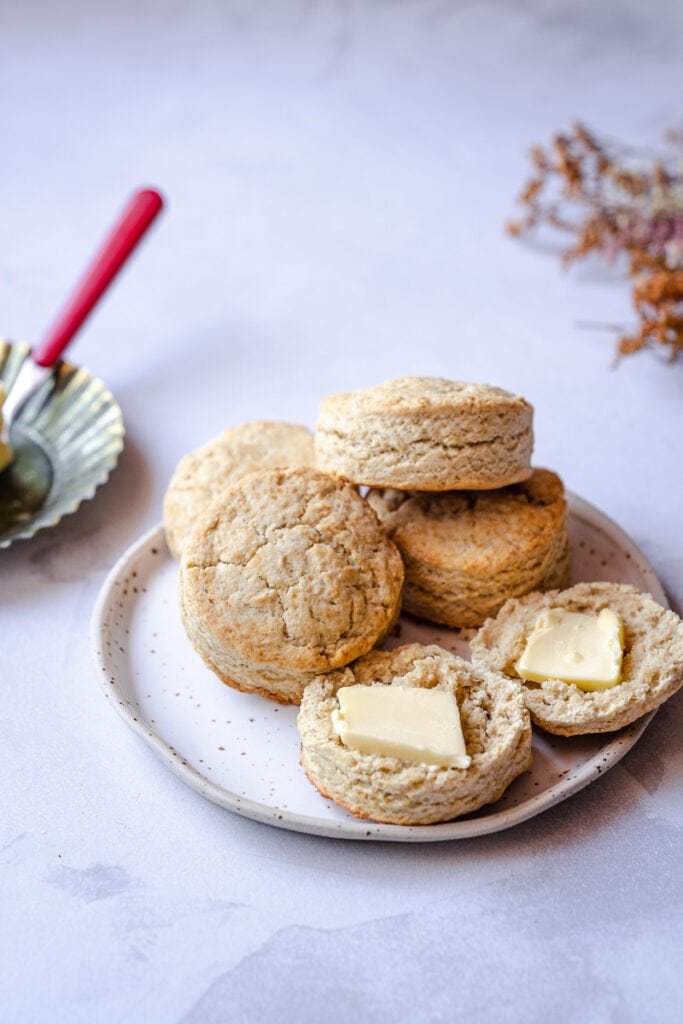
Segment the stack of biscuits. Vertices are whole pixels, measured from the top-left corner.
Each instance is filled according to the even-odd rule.
[[[316,465],[325,471],[370,488],[367,499],[400,552],[406,569],[402,608],[417,616],[455,628],[479,626],[509,598],[566,585],[569,580],[569,540],[563,483],[553,471],[532,468],[533,408],[526,400],[498,387],[412,376],[364,390],[323,400],[315,437]]]
[[[525,399],[497,387],[412,376],[322,401],[315,436],[301,426],[261,421],[230,429],[180,461],[164,500],[164,524],[170,550],[180,562],[180,606],[187,635],[208,666],[227,685],[280,702],[299,704],[300,762],[318,790],[359,816],[403,825],[446,821],[498,799],[510,783],[532,765],[531,724],[565,735],[619,728],[659,704],[683,683],[683,623],[643,594],[616,584],[582,584],[569,590],[569,541],[564,487],[555,472],[532,467],[533,409]],[[339,688],[355,684],[446,689],[457,700],[469,763],[467,768],[418,764],[347,748],[334,727]],[[540,685],[523,683],[513,665],[538,607],[599,610],[610,605],[622,612],[626,638],[624,684],[602,693],[586,693],[556,679]],[[379,650],[403,608],[413,615],[455,628],[481,629],[471,640],[472,663],[433,645],[410,644],[390,651]],[[647,638],[648,629],[659,639],[655,648]]]

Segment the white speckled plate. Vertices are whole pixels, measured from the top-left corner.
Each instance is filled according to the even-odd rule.
[[[278,705],[266,699],[241,693],[221,684],[205,666],[185,636],[177,603],[177,565],[167,551],[162,528],[158,526],[132,546],[116,565],[103,586],[92,619],[92,643],[103,693],[124,719],[181,779],[208,799],[236,813],[283,828],[332,837],[397,841],[436,841],[476,836],[508,828],[553,806],[595,780],[617,762],[637,741],[654,713],[616,734],[568,739],[535,733],[533,769],[515,781],[499,802],[450,823],[414,827],[380,824],[358,820],[319,795],[300,769],[295,707]],[[648,592],[667,607],[666,595],[648,562],[621,528],[584,501],[569,494],[574,581],[601,579],[631,583]],[[468,647],[457,632],[405,618],[388,646],[414,641],[435,642],[466,657]]]

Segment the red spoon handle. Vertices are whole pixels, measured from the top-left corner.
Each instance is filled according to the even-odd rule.
[[[39,366],[52,367],[59,359],[65,349],[163,207],[163,200],[160,194],[152,189],[143,189],[134,194],[54,323],[32,353],[33,360]]]

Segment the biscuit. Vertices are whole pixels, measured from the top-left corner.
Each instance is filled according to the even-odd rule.
[[[257,471],[242,478],[214,500],[195,526],[184,548],[180,572],[181,615],[189,638],[208,666],[228,685],[287,703],[298,703],[305,685],[318,675],[337,669],[367,652],[390,631],[399,614],[403,576],[402,560],[393,542],[387,538],[371,508],[353,486],[306,467]]]
[[[163,503],[163,521],[168,546],[174,558],[179,559],[186,539],[198,517],[214,497],[245,474],[258,469],[302,465],[314,465],[313,438],[311,432],[303,426],[271,422],[252,422],[236,427],[229,428],[203,446],[185,455],[180,461],[171,478]]]
[[[683,682],[683,623],[675,613],[662,607],[649,595],[630,585],[607,582],[578,583],[567,590],[532,594],[508,601],[495,618],[487,621],[471,641],[472,661],[480,667],[503,673],[509,678],[518,679],[514,666],[524,650],[526,639],[541,609],[560,608],[574,612],[597,613],[607,607],[620,614],[624,624],[624,654],[621,683],[607,689],[585,692],[576,685],[554,679],[538,684],[522,681],[525,701],[534,723],[551,733],[566,736],[613,731],[628,725],[657,707],[679,689]]]
[[[399,549],[405,565],[403,608],[412,614],[453,627],[476,627],[495,614],[506,599],[533,591],[565,587],[569,584],[570,551],[563,483],[557,475],[545,469],[535,469],[528,481],[492,491],[458,491],[435,493],[370,490],[367,499]]]
[[[528,478],[531,473],[530,460],[533,446],[532,407],[526,400],[498,387],[425,377],[406,377],[354,392],[326,397],[321,404],[315,435],[315,461],[319,469],[363,485],[411,490],[435,491],[499,488]]]
[[[450,820],[496,801],[515,778],[531,767],[531,726],[518,683],[484,669],[480,669],[435,645],[409,644],[391,651],[373,651],[349,667],[313,682],[305,689],[297,721],[301,739],[301,763],[308,777],[324,797],[328,797],[358,817],[403,825],[427,824]],[[340,687],[355,684],[437,687],[453,692],[458,704],[467,752],[472,760],[467,769],[441,767],[405,761],[391,756],[364,754],[342,744],[334,728],[331,713],[339,706],[335,695]]]

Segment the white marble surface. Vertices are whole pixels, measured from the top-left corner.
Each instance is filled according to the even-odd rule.
[[[71,356],[107,381],[121,403],[128,430],[127,447],[108,485],[61,526],[0,553],[0,621],[3,667],[0,845],[2,1018],[18,1022],[193,1024],[232,1021],[451,1021],[672,1022],[679,1019],[683,928],[683,694],[665,705],[632,753],[598,783],[529,823],[487,838],[427,846],[342,842],[281,831],[229,814],[190,791],[113,715],[95,683],[88,639],[89,614],[108,570],[120,553],[160,517],[161,495],[179,456],[227,425],[258,417],[314,422],[320,396],[411,372],[490,381],[523,393],[536,405],[536,462],[557,469],[569,487],[617,520],[649,556],[679,613],[683,607],[682,487],[683,369],[644,353],[612,368],[612,337],[576,327],[578,320],[629,321],[628,287],[594,265],[563,274],[552,255],[507,239],[502,230],[527,169],[526,150],[578,116],[608,134],[648,144],[681,119],[683,12],[677,0],[522,0],[490,2],[127,0],[0,3],[0,223],[0,329],[9,338],[38,338],[129,191],[154,182],[169,198],[164,219],[81,334]]]

